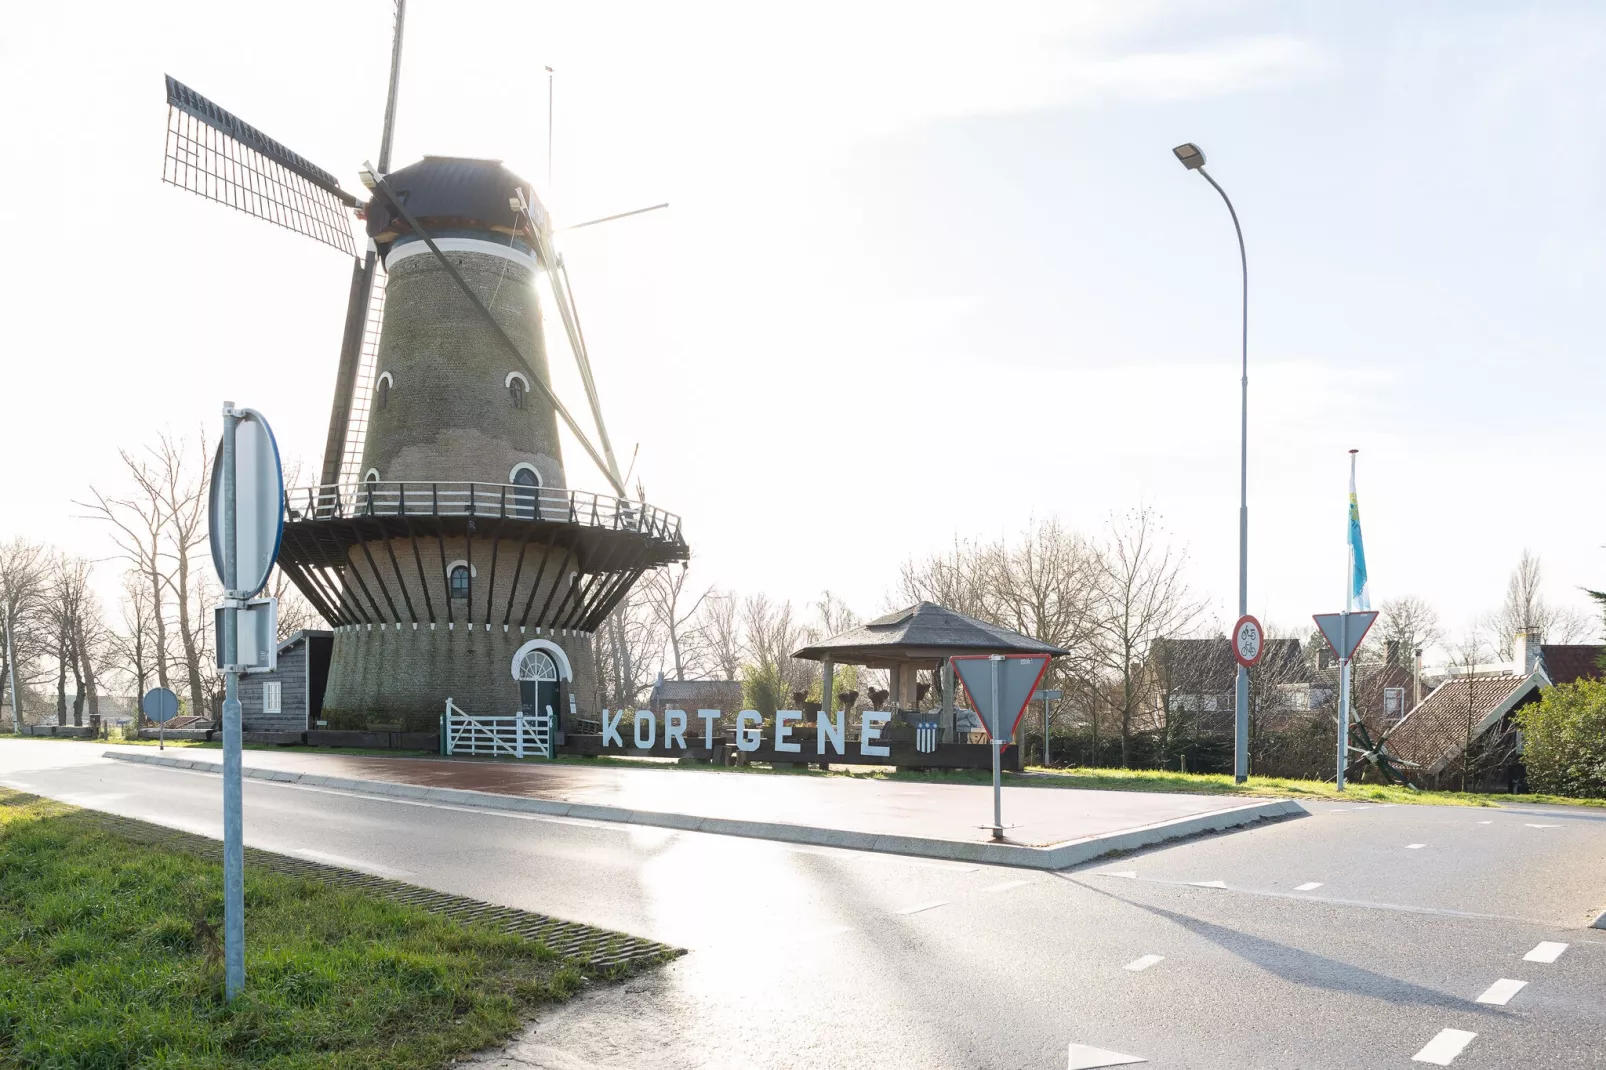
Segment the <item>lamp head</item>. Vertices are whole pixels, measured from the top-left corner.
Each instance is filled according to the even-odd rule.
[[[1203,153],[1198,146],[1192,143],[1186,143],[1173,149],[1174,153],[1182,164],[1190,170],[1202,168],[1206,161]]]

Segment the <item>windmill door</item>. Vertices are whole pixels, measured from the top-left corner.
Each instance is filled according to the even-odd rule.
[[[524,656],[520,664],[519,682],[522,711],[528,715],[547,709],[552,711],[552,731],[556,731],[561,721],[559,697],[559,677],[556,665],[551,656],[540,650],[532,650]]]

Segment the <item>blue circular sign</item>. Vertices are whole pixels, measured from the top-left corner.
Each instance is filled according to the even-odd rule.
[[[166,688],[157,687],[148,691],[141,700],[141,709],[147,718],[158,723],[164,723],[176,716],[179,706],[178,698],[174,692]]]

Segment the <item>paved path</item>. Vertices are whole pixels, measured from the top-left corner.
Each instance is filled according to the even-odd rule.
[[[245,796],[248,844],[633,933],[691,949],[668,968],[594,993],[542,1017],[512,1049],[484,1056],[475,1070],[590,1070],[854,1066],[1065,1070],[1072,1044],[1141,1057],[1166,1070],[1370,1070],[1452,1064],[1458,1070],[1605,1067],[1606,933],[1585,927],[1606,898],[1606,812],[1562,807],[1473,808],[1309,803],[1310,817],[1155,848],[1067,872],[1051,874],[473,808],[247,780]],[[220,835],[218,778],[100,759],[104,746],[0,741],[0,783],[213,836]],[[1412,1061],[1422,1051],[1449,1064]]]
[[[509,807],[548,813],[889,852],[1057,869],[1102,855],[1169,839],[1247,825],[1261,820],[1305,813],[1295,802],[1201,795],[1013,787],[1003,789],[1005,823],[1011,825],[1003,844],[992,843],[990,830],[980,825],[992,817],[991,786],[809,777],[781,774],[560,763],[346,756],[298,750],[244,752],[247,775],[289,777],[322,785],[383,790],[380,785],[406,785],[405,795],[467,804]],[[147,747],[117,747],[105,751],[124,760],[214,769],[222,763],[219,750],[183,747],[161,755]]]

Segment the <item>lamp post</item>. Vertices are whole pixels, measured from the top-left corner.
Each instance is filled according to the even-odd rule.
[[[1187,169],[1198,171],[1220,195],[1227,207],[1233,223],[1239,247],[1242,276],[1242,318],[1241,429],[1239,541],[1239,616],[1247,615],[1247,372],[1248,293],[1247,260],[1241,228],[1234,208],[1225,191],[1205,169],[1205,156],[1198,146],[1187,143],[1174,148],[1173,153]],[[1240,784],[1246,781],[1248,773],[1248,669],[1240,665],[1237,670],[1235,709],[1235,781]]]

